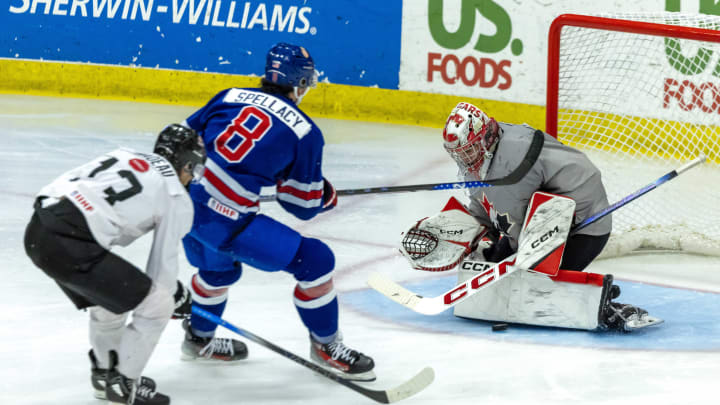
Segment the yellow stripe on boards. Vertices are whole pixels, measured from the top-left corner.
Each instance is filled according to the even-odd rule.
[[[259,77],[150,68],[114,66],[76,63],[45,62],[9,59],[0,59],[0,93],[104,99],[186,105],[200,107],[220,90],[231,87],[258,87],[260,81]],[[528,124],[537,128],[544,128],[544,108],[540,106],[447,95],[324,83],[320,83],[303,100],[302,109],[312,117],[367,121],[442,128],[452,108],[460,101],[469,102],[479,107],[499,121]]]
[[[720,127],[693,124],[685,122],[628,116],[579,110],[564,109],[560,111],[558,121],[558,139],[567,144],[582,149],[591,148],[626,155],[642,155],[653,158],[686,161],[693,159],[702,153],[708,157],[708,161],[716,164],[720,162]]]

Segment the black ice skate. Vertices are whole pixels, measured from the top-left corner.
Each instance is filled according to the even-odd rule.
[[[604,330],[630,332],[634,330],[654,325],[661,324],[664,320],[650,316],[646,310],[632,305],[613,302],[611,301],[620,295],[620,288],[612,284],[613,280],[613,276],[608,274],[604,278],[603,282],[602,303],[599,314],[599,327]]]
[[[188,319],[183,321],[182,325],[186,332],[184,341],[182,345],[182,360],[203,360],[232,362],[244,359],[248,357],[248,351],[247,347],[244,343],[237,340],[228,338],[206,337],[194,336]]]
[[[110,404],[119,405],[170,405],[170,397],[156,391],[154,387],[142,384],[143,380],[148,381],[153,381],[148,378],[143,378],[136,380],[130,379],[118,372],[116,368],[117,360],[117,354],[111,351],[111,368],[107,371],[106,398]]]
[[[311,359],[323,367],[349,380],[366,381],[374,381],[376,377],[373,370],[374,366],[374,362],[372,358],[349,348],[342,343],[342,338],[338,337],[335,341],[325,344],[315,341],[311,338],[311,351],[310,355]]]
[[[93,350],[91,349],[88,354],[91,362],[91,381],[93,388],[95,397],[99,399],[106,399],[106,386],[108,371],[108,369],[98,367],[97,360]],[[140,377],[140,385],[144,385],[153,390],[156,388],[155,381],[147,377]]]

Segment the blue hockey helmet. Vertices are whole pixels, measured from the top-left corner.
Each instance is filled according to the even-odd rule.
[[[302,88],[307,87],[314,87],[317,82],[317,75],[313,59],[305,48],[299,46],[286,43],[278,43],[268,50],[265,69],[265,79],[280,86],[298,87]]]

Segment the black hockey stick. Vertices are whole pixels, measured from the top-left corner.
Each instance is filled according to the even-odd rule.
[[[434,380],[434,372],[432,368],[428,367],[425,368],[412,378],[399,386],[385,390],[373,390],[363,387],[332,372],[327,370],[320,366],[288,351],[246,330],[233,325],[219,317],[202,309],[196,307],[192,307],[192,313],[230,330],[289,359],[306,367],[327,378],[345,386],[371,399],[381,403],[393,403],[409,397],[419,392],[428,386]]]
[[[514,171],[502,178],[483,181],[467,181],[395,186],[390,186],[336,190],[337,196],[383,193],[404,192],[425,191],[455,189],[486,187],[515,184],[523,178],[536,162],[544,144],[544,132],[536,130],[533,136],[532,142],[525,156],[522,161]],[[260,202],[276,201],[276,195],[262,195],[259,199]]]

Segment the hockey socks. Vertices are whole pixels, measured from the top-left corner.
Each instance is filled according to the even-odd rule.
[[[314,287],[302,288],[309,283],[300,282],[296,287],[294,293],[294,302],[301,320],[308,329],[313,339],[322,343],[327,343],[333,340],[338,329],[338,303],[335,291],[333,287],[331,275],[329,273],[328,280]]]
[[[229,286],[234,280],[230,283],[222,279],[231,272],[212,272],[201,270],[199,273],[194,275],[191,282],[190,289],[192,296],[192,305],[200,308],[218,316],[222,316],[227,303],[228,291]],[[193,332],[196,335],[202,337],[213,337],[217,325],[203,318],[193,314],[190,318]]]

